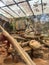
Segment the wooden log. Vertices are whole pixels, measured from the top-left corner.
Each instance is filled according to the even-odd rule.
[[[29,46],[28,46],[22,48],[27,52],[32,50],[31,49]]]
[[[11,34],[12,37],[16,39],[19,39],[24,40],[26,39],[22,37],[17,34]]]
[[[25,42],[19,44],[23,47],[25,47],[29,45],[29,41]]]
[[[0,26],[0,28],[3,32],[3,33],[11,43],[11,45],[12,43],[15,49],[20,55],[23,60],[28,64],[26,65],[36,65],[31,59],[29,56],[18,43],[12,36],[9,36],[11,35],[7,32]]]

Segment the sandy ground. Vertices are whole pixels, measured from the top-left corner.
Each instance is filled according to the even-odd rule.
[[[5,56],[4,55],[0,55],[0,65],[27,65],[25,63],[21,62],[16,63],[11,60],[11,58],[5,59]]]
[[[49,65],[49,60],[45,60],[38,58],[39,59],[34,59],[34,61],[36,64],[37,65]]]
[[[9,60],[5,60],[5,55],[0,55],[0,65],[27,65],[25,63],[21,62],[16,63],[14,62],[9,58],[7,59]],[[49,60],[45,60],[38,58],[37,59],[33,59],[33,60],[36,64],[37,65],[49,65]]]

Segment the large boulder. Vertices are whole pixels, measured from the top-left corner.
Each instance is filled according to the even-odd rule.
[[[24,30],[26,25],[25,26],[25,22],[23,21],[17,21],[16,24],[16,30]]]

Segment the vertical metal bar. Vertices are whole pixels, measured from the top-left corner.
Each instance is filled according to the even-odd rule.
[[[28,0],[26,0],[27,3],[30,9],[34,16],[34,13],[30,5]]]
[[[42,14],[44,13],[43,4],[42,0],[41,1],[41,2]]]

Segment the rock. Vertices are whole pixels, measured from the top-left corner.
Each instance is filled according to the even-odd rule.
[[[37,49],[41,48],[41,44],[37,41],[35,40],[31,40],[29,44],[30,47],[35,50],[36,49]]]
[[[49,47],[49,41],[47,39],[45,45]]]
[[[34,51],[33,52],[33,57],[38,58],[43,58],[44,52],[41,50],[36,50]]]
[[[49,48],[45,47],[43,47],[40,49],[44,51],[44,53],[48,53],[49,52]]]
[[[26,26],[24,21],[18,21],[14,24],[16,25],[16,30],[24,30]]]
[[[49,53],[47,53],[43,55],[43,59],[45,60],[49,60]]]

